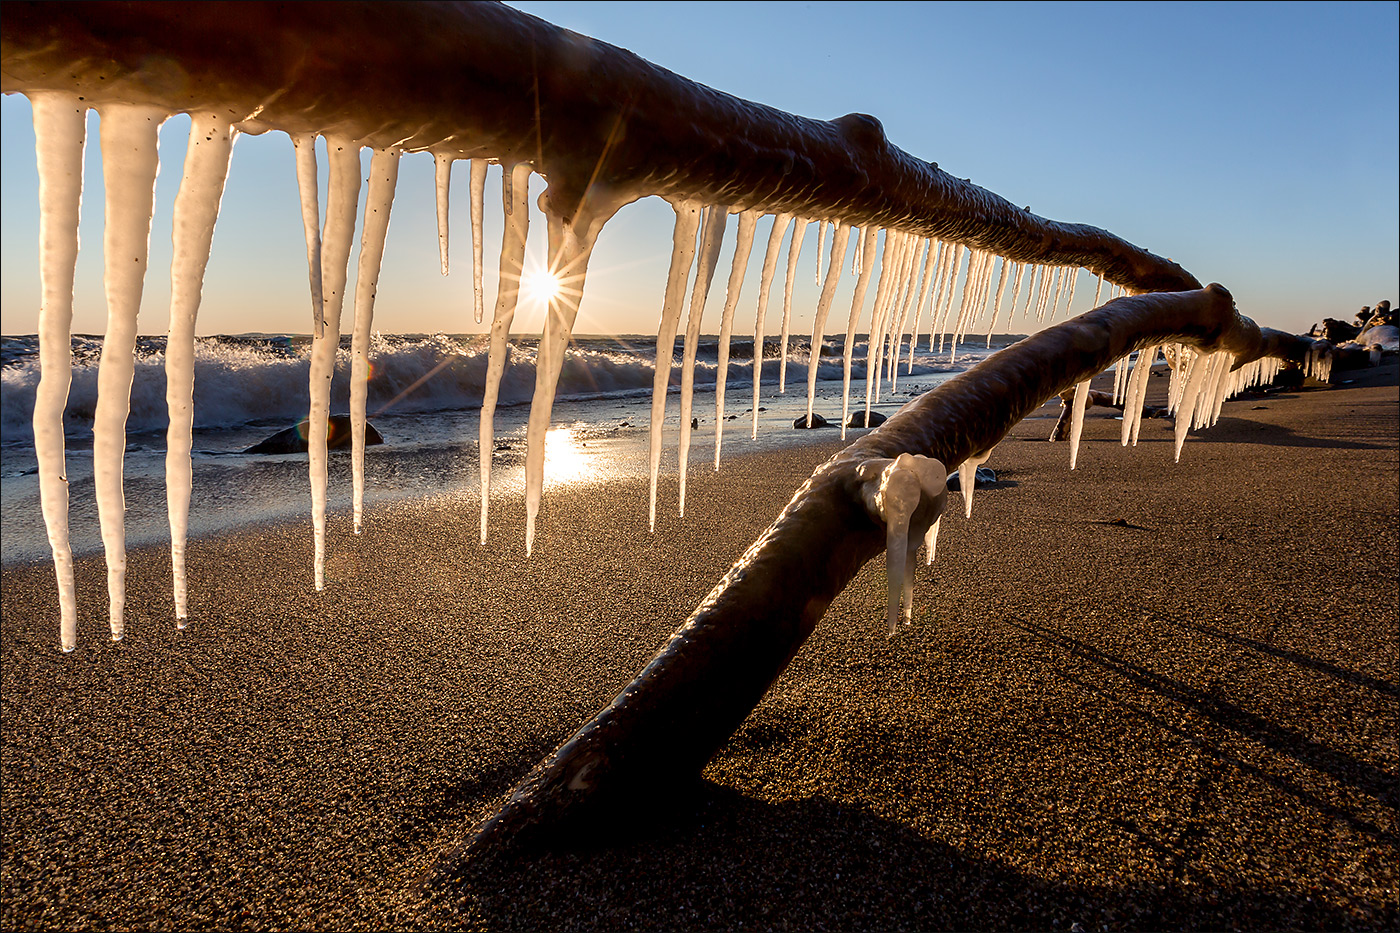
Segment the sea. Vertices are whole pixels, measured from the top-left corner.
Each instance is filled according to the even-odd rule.
[[[258,522],[310,519],[306,454],[258,455],[244,450],[307,416],[310,337],[291,333],[201,336],[196,345],[191,535],[211,534]],[[385,442],[366,451],[366,504],[443,497],[480,499],[478,432],[487,358],[486,335],[375,334],[367,416]],[[566,356],[547,442],[546,498],[551,488],[646,474],[656,337],[638,336],[574,336]],[[712,469],[718,419],[724,455],[787,447],[837,435],[842,409],[843,337],[825,339],[817,356],[816,412],[832,423],[830,429],[794,430],[793,420],[805,415],[810,343],[806,337],[791,341],[780,392],[780,341],[765,339],[761,351],[757,438],[753,432],[754,341],[735,338],[730,345],[723,416],[716,415],[719,338],[701,336],[696,354],[690,470]],[[0,337],[0,558],[5,564],[50,559],[40,507],[31,415],[40,372],[36,335]],[[128,546],[169,541],[164,486],[167,417],[164,366],[165,337],[139,337],[124,467]],[[93,491],[92,436],[101,336],[73,336],[73,377],[65,419],[71,539],[76,556],[102,550]],[[523,497],[525,430],[534,389],[537,337],[513,337],[495,419],[491,497]],[[922,339],[911,356],[906,342],[895,388],[886,383],[872,410],[890,415],[909,400],[1019,339],[1021,335],[993,335],[939,348]],[[663,438],[662,471],[677,471],[683,338],[676,339]],[[351,483],[349,453],[332,452],[329,509],[349,508]],[[342,339],[332,390],[332,413],[348,411],[349,336]],[[864,408],[866,340],[858,334],[853,351],[851,411]]]

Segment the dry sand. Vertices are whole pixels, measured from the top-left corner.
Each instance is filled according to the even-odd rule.
[[[1180,465],[1171,464],[1170,421],[1147,421],[1137,450],[1118,446],[1118,421],[1091,410],[1076,472],[1067,472],[1068,445],[1045,443],[1055,409],[1020,424],[988,463],[1007,482],[978,492],[971,522],[953,495],[933,568],[919,568],[915,625],[887,638],[881,562],[867,566],[733,740],[639,837],[591,850],[555,852],[469,873],[455,904],[417,900],[414,881],[497,805],[524,772],[625,685],[835,444],[727,461],[719,479],[697,464],[684,521],[664,507],[656,535],[646,533],[645,483],[623,482],[548,497],[536,557],[523,559],[518,503],[498,510],[491,545],[478,548],[473,503],[440,502],[378,510],[362,539],[335,522],[327,593],[311,592],[309,530],[274,526],[192,545],[194,626],[180,634],[168,620],[166,555],[159,548],[133,553],[127,640],[106,642],[101,559],[80,562],[80,650],[59,654],[50,567],[3,569],[3,927],[8,928],[356,928],[476,926],[495,929],[1157,929],[1161,928],[1396,929],[1398,888],[1397,375],[1394,363],[1343,386],[1226,403],[1222,423],[1188,442]]]

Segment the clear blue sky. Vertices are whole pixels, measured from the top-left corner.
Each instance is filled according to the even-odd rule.
[[[1053,219],[1096,224],[1179,262],[1203,281],[1219,281],[1233,290],[1242,311],[1266,325],[1297,331],[1326,316],[1349,318],[1362,305],[1400,297],[1400,190],[1396,3],[1248,4],[516,3],[520,9],[627,49],[702,83],[799,114],[829,119],[854,110],[875,114],[895,144]],[[305,331],[309,318],[304,253],[290,143],[280,133],[238,141],[206,285],[200,332]],[[473,331],[465,164],[454,171],[452,276],[439,276],[429,156],[404,157],[375,321],[385,331]],[[653,197],[625,209],[603,232],[577,330],[596,333],[654,333],[669,249],[670,208]],[[12,94],[3,102],[3,226],[0,331],[34,333],[37,319],[37,201],[28,103]],[[177,117],[162,132],[163,163],[141,331],[160,334],[167,326],[170,215],[188,123]],[[101,333],[106,318],[101,289],[100,171],[95,134],[89,143],[75,331]],[[495,197],[487,202],[487,268],[493,272],[501,219]],[[810,270],[799,278],[809,318],[815,291]],[[523,309],[519,327],[538,326],[538,309]],[[496,170],[487,191],[499,192]]]

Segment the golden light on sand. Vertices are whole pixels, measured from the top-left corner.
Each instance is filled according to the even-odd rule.
[[[582,482],[597,478],[599,473],[593,458],[586,449],[581,438],[570,428],[561,427],[549,430],[546,435],[544,476],[547,484],[568,484]]]

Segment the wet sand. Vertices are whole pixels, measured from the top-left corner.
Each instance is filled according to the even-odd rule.
[[[868,564],[728,746],[645,832],[628,841],[470,870],[452,899],[420,900],[414,883],[496,806],[531,766],[619,691],[773,517],[811,469],[840,442],[728,460],[718,478],[694,459],[685,520],[674,516],[675,477],[663,481],[657,533],[647,534],[644,479],[549,495],[534,558],[523,558],[520,503],[503,500],[487,547],[478,546],[474,502],[446,500],[376,509],[363,538],[334,521],[326,593],[311,591],[311,534],[303,524],[261,527],[191,545],[193,627],[178,633],[169,619],[167,554],[157,547],[132,553],[127,639],[106,641],[102,561],[79,562],[80,649],[57,652],[56,598],[48,565],[3,568],[3,927],[8,928],[301,928],[474,927],[496,929],[1395,929],[1400,888],[1397,582],[1397,370],[1394,362],[1342,386],[1227,402],[1220,425],[1188,440],[1180,465],[1171,464],[1171,421],[1146,421],[1136,450],[1118,446],[1119,421],[1091,409],[1076,472],[1068,472],[1068,444],[1047,443],[1054,407],[1019,425],[988,462],[1003,482],[977,492],[970,522],[953,494],[933,568],[918,567],[916,621],[892,639],[885,634],[883,566]]]

